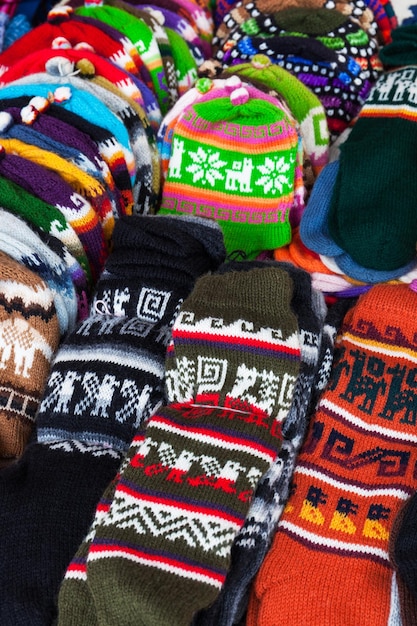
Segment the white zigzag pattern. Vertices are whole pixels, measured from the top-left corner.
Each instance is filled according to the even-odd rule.
[[[116,492],[110,511],[103,521],[103,526],[117,525],[118,528],[124,529],[128,528],[132,529],[140,536],[149,534],[167,541],[172,544],[178,541],[182,541],[192,548],[197,548],[206,553],[212,553],[221,558],[228,558],[231,544],[241,525],[239,525],[211,514],[198,513],[185,510],[179,506],[172,506],[162,503],[150,503],[139,498]]]

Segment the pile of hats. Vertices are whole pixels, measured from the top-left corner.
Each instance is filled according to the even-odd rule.
[[[259,0],[241,0],[228,6],[222,3],[215,8],[216,31],[213,40],[213,56],[221,67],[231,67],[251,60],[257,53],[263,53],[274,63],[279,65],[295,76],[319,98],[325,109],[331,136],[333,140],[354,120],[381,70],[378,54],[379,46],[389,42],[392,30],[396,25],[395,15],[389,2],[364,3],[360,0],[349,2],[320,2],[314,3],[265,1]]]
[[[1,335],[2,399],[1,418],[10,432],[1,448],[1,457],[19,456],[28,440],[53,354],[61,342],[88,313],[93,291],[111,249],[114,225],[121,216],[155,213],[159,209],[162,178],[156,135],[163,117],[174,104],[196,81],[198,67],[210,56],[214,22],[210,9],[191,0],[168,2],[156,0],[152,5],[127,4],[121,0],[116,2],[63,4],[52,7],[45,20],[3,48],[0,54],[0,251],[2,255],[1,274]],[[13,437],[14,428],[25,431],[25,436]]]
[[[417,261],[416,254],[417,224],[414,204],[416,191],[413,172],[415,167],[414,140],[416,109],[415,96],[417,24],[400,25],[393,31],[391,42],[382,47],[379,54],[384,70],[372,88],[354,123],[340,145],[334,159],[322,171],[313,190],[299,226],[288,247],[274,252],[275,259],[289,260],[314,274],[315,287],[338,296],[346,294],[357,295],[369,289],[372,284],[385,282],[411,284],[417,277]]]

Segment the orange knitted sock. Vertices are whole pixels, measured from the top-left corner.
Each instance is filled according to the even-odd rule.
[[[334,360],[328,385],[312,418],[308,435],[299,455],[293,478],[293,490],[279,524],[276,536],[254,583],[248,613],[247,626],[319,626],[379,626],[392,623],[397,595],[394,572],[389,559],[389,538],[391,529],[401,505],[417,487],[417,327],[416,322],[417,294],[406,286],[380,284],[361,296],[354,308],[348,312],[336,341]]]

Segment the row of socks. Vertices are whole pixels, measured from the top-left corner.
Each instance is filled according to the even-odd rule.
[[[311,289],[309,274],[279,262],[245,261],[224,263],[216,272],[200,277],[180,308],[174,324],[165,362],[166,400],[136,434],[118,474],[102,495],[90,530],[67,569],[58,597],[58,624],[100,624],[106,621],[123,625],[139,621],[149,625],[230,624],[248,604],[248,590],[266,550],[266,527],[271,536],[280,512],[273,499],[286,499],[296,451],[301,444],[310,412],[327,381],[333,350],[333,333],[325,329],[326,308],[322,294]],[[255,540],[251,546],[245,541],[249,533]]]
[[[51,8],[45,21],[32,27],[1,50],[0,57],[0,204],[2,212],[0,252],[6,256],[4,290],[8,313],[14,324],[2,326],[2,402],[0,414],[0,455],[2,459],[20,457],[31,435],[52,357],[60,344],[89,313],[93,292],[112,248],[114,227],[122,216],[156,214],[161,198],[161,165],[155,137],[163,115],[196,80],[198,67],[209,55],[213,24],[210,9],[191,0],[180,0],[174,5],[163,3],[135,5],[121,1],[100,4],[62,3]],[[19,295],[20,283],[10,285],[10,264],[16,265],[16,275],[26,284],[38,285],[45,304],[29,290],[27,296]],[[44,337],[41,345],[37,333],[40,325]],[[47,327],[43,329],[44,320],[56,320]]]
[[[61,343],[56,351],[39,405],[34,435],[18,459],[0,471],[1,527],[0,551],[2,555],[0,577],[3,592],[0,604],[0,622],[6,624],[29,624],[44,626],[55,623],[59,587],[66,569],[88,530],[96,507],[107,486],[114,478],[124,460],[136,432],[165,401],[165,354],[171,335],[171,329],[182,302],[189,294],[198,278],[215,270],[225,258],[221,229],[213,222],[176,216],[139,215],[121,217],[115,224],[112,249],[97,284],[88,314]],[[32,285],[26,275],[18,274],[28,311],[34,315],[42,305],[45,310],[44,318],[37,322],[38,335],[46,339],[56,331],[57,320],[47,308],[53,309],[50,294],[40,280]],[[6,316],[6,306],[15,304],[10,290],[9,301],[1,300],[1,323],[20,328],[24,321],[17,314]],[[14,274],[16,270],[1,257],[2,271]]]

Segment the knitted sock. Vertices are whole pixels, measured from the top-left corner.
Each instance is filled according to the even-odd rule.
[[[101,495],[115,475],[137,429],[163,401],[164,358],[171,325],[180,301],[190,292],[199,272],[212,271],[224,258],[220,229],[214,224],[199,221],[190,223],[188,219],[129,216],[118,221],[114,234],[114,248],[98,285],[90,316],[70,334],[57,352],[37,417],[37,440],[27,448],[19,463],[0,475],[0,492],[2,505],[0,546],[4,559],[0,572],[0,583],[4,593],[0,607],[0,623],[51,624],[56,616],[58,590],[66,568],[88,530]]]
[[[346,315],[335,345],[335,356],[330,378],[311,421],[308,436],[297,459],[292,493],[279,523],[273,544],[260,569],[251,593],[247,624],[259,626],[302,624],[307,614],[310,624],[340,624],[351,625],[388,623],[393,603],[397,601],[397,590],[391,598],[394,573],[389,560],[388,545],[391,528],[401,505],[417,487],[413,474],[417,458],[413,411],[415,360],[417,355],[414,327],[414,313],[417,302],[417,295],[406,285],[377,285],[363,295]]]
[[[194,612],[213,602],[221,588],[230,560],[230,549],[234,536],[243,523],[256,482],[274,459],[281,443],[280,424],[290,405],[300,357],[296,320],[290,308],[292,285],[287,273],[277,268],[267,267],[249,271],[207,276],[198,280],[191,295],[184,302],[173,328],[173,340],[167,358],[167,393],[172,402],[158,411],[147,423],[144,440],[137,454],[123,472],[108,513],[97,528],[87,559],[87,581],[94,597],[99,623],[103,620],[122,625],[134,622],[148,625],[189,624]]]
[[[301,356],[300,370],[295,384],[292,404],[283,422],[283,445],[272,465],[262,477],[250,505],[245,522],[235,538],[231,554],[231,564],[222,589],[217,599],[209,608],[202,611],[193,619],[193,626],[213,624],[217,626],[236,623],[237,618],[243,615],[247,604],[250,585],[257,572],[270,545],[279,515],[288,496],[289,486],[296,453],[300,447],[306,428],[312,394],[318,372],[322,330],[326,308],[322,294],[311,290],[311,278],[307,273],[288,264],[282,263],[267,262],[267,266],[277,267],[286,270],[293,281],[294,289],[291,305],[298,321]],[[250,268],[252,263],[242,263],[225,264],[224,269],[245,270],[245,265]],[[256,264],[262,267],[262,261]]]
[[[0,386],[0,458],[20,457],[28,442],[34,426],[36,415],[49,372],[53,356],[59,345],[60,337],[59,327],[52,293],[45,283],[37,274],[0,250],[0,324],[1,348],[0,369],[1,373]]]
[[[138,451],[143,441],[143,435],[136,434],[133,438],[126,455],[123,459],[118,472],[107,486],[97,505],[92,523],[86,535],[69,563],[59,589],[58,600],[58,611],[57,626],[63,626],[76,624],[80,626],[98,626],[96,609],[93,596],[87,581],[87,558],[90,546],[95,536],[96,529],[109,510],[113,499],[115,490],[123,470]]]

